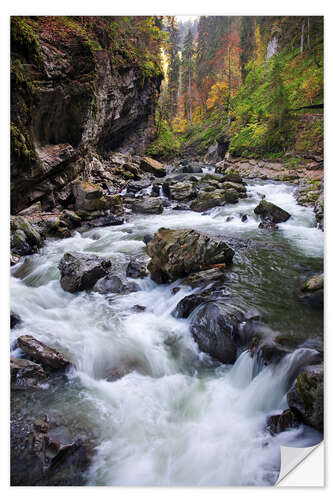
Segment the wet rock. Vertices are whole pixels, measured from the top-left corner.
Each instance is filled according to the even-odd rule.
[[[114,293],[123,295],[138,291],[140,288],[136,283],[127,281],[119,276],[115,275],[108,275],[98,280],[93,288],[93,291],[102,294]]]
[[[21,317],[17,314],[13,312],[11,312],[10,315],[10,327],[11,329],[16,327],[18,325],[22,323],[22,321]]]
[[[186,165],[182,167],[181,171],[184,173],[202,173],[203,171],[201,167],[196,165]]]
[[[303,284],[297,294],[298,298],[303,302],[316,309],[322,309],[324,302],[324,274],[322,273],[311,277]]]
[[[145,264],[136,259],[132,259],[129,263],[126,269],[126,276],[129,277],[136,279],[137,278],[143,278],[149,275]]]
[[[230,190],[230,189],[235,191],[239,193],[246,193],[246,188],[243,184],[229,181],[223,181],[222,185],[223,187],[223,189]]]
[[[27,355],[36,360],[47,366],[57,370],[62,370],[67,368],[71,365],[70,361],[65,358],[61,353],[54,349],[41,342],[32,336],[30,335],[24,335],[17,338],[18,345]]]
[[[81,217],[73,211],[68,210],[64,210],[62,215],[61,215],[59,219],[65,223],[68,227],[69,229],[73,229],[81,225],[82,219],[81,221]]]
[[[163,212],[163,204],[161,199],[157,198],[141,198],[134,202],[131,207],[133,211],[133,212],[137,213],[148,214],[159,214]]]
[[[299,427],[300,423],[299,419],[297,417],[293,411],[289,409],[285,409],[281,414],[273,415],[268,418],[266,423],[268,432],[269,431],[271,435],[274,435],[283,432],[291,428],[295,428]]]
[[[190,286],[193,288],[206,286],[214,283],[215,282],[223,283],[226,279],[225,274],[225,263],[211,269],[200,271],[196,273],[192,273],[185,278],[181,283],[181,285]]]
[[[177,304],[176,308],[172,311],[172,315],[176,318],[188,318],[192,311],[201,304],[209,302],[210,299],[209,296],[204,297],[202,294],[192,294],[185,297]]]
[[[265,220],[259,223],[258,228],[261,229],[272,231],[278,230],[278,225],[271,221],[272,220],[265,219]]]
[[[323,230],[324,228],[324,193],[322,192],[319,196],[314,205],[314,210],[316,218],[319,228]]]
[[[236,190],[232,189],[228,189],[224,192],[224,196],[226,203],[236,204],[239,200],[240,195],[239,194]]]
[[[202,212],[218,206],[223,206],[226,202],[226,191],[221,190],[217,189],[209,192],[205,191],[199,191],[197,198],[190,204],[190,209],[197,212]]]
[[[236,183],[237,187],[240,184],[244,186],[245,185],[246,185],[245,181],[243,180],[239,174],[235,173],[228,173],[221,178],[221,182],[223,183],[228,182],[232,183]]]
[[[90,221],[89,220],[88,226],[98,227],[113,226],[117,225],[121,225],[124,223],[124,219],[120,217],[118,217],[112,214],[109,214],[94,220]]]
[[[13,253],[11,253],[10,256],[10,266],[13,266],[19,263],[21,259],[21,256],[17,255]]]
[[[180,278],[186,277],[190,273],[210,268],[216,264],[226,264],[232,262],[234,251],[229,245],[219,238],[210,236],[194,230],[175,230],[160,228],[146,247],[147,252],[151,259],[148,265],[148,269],[151,274],[151,278],[158,283],[170,282]]]
[[[111,267],[111,263],[109,260],[93,255],[86,254],[78,252],[67,252],[61,260],[58,267],[59,267],[61,274],[60,284],[64,290],[73,293],[79,291],[91,289],[99,279],[107,274]]]
[[[252,356],[256,354],[258,362],[262,361],[264,366],[271,364],[275,364],[279,363],[284,356],[290,352],[289,350],[285,349],[274,342],[268,341],[264,341],[266,342],[260,343],[255,347],[253,345],[251,351]]]
[[[143,157],[140,164],[140,169],[145,172],[152,173],[154,176],[159,177],[164,177],[166,174],[166,169],[162,163],[158,162],[158,161],[148,157]]]
[[[195,198],[196,194],[193,183],[189,181],[182,181],[184,182],[179,181],[179,182],[169,184],[169,197],[174,200],[179,201],[187,201],[191,200]]]
[[[290,389],[287,394],[287,399],[290,409],[294,411],[303,422],[313,427],[323,433],[323,394],[324,390],[323,371],[323,364],[313,365],[306,368],[298,375],[296,380]]]
[[[226,222],[230,222],[235,218],[233,216],[229,216],[226,218]]]
[[[144,189],[148,188],[151,184],[151,180],[149,179],[142,179],[142,180],[135,182],[130,182],[127,186],[127,194],[131,193],[135,194],[139,192]]]
[[[255,214],[260,216],[262,220],[268,219],[272,222],[277,223],[285,222],[289,219],[291,215],[287,212],[281,208],[263,199],[257,206],[254,210]]]
[[[15,390],[38,389],[41,382],[45,382],[47,376],[45,372],[41,366],[29,360],[11,357],[10,362],[11,384],[11,389]]]
[[[76,181],[73,185],[73,193],[75,200],[75,211],[81,211],[91,212],[100,211],[111,210],[113,214],[119,215],[123,213],[122,199],[120,195],[104,195],[101,187],[90,182]]]
[[[237,352],[237,344],[239,329],[239,325],[246,319],[241,311],[231,305],[219,302],[209,302],[199,306],[194,312],[191,318],[191,332],[200,349],[204,352],[209,354],[223,363],[230,364],[236,362]]]
[[[246,222],[248,221],[248,217],[247,214],[242,214],[241,217],[241,222]]]
[[[37,213],[42,212],[42,209],[41,202],[39,201],[37,202],[25,209],[20,211],[18,214],[23,216],[25,215],[29,215]]]
[[[182,204],[181,205],[177,205],[173,207],[173,210],[178,211],[190,210],[188,209],[190,208],[186,205]]]
[[[132,311],[139,312],[143,312],[147,309],[145,308],[147,307],[138,304],[134,305],[132,309],[134,310]]]
[[[11,250],[16,254],[21,256],[28,255],[35,252],[40,248],[42,241],[41,235],[39,233],[24,217],[20,216],[11,217],[10,223],[11,235]]]
[[[46,415],[42,418],[36,419],[33,424],[28,425],[15,419],[11,419],[11,486],[77,486],[85,484],[86,480],[84,476],[91,461],[92,452],[88,443],[79,438],[73,439],[70,432],[62,425],[57,426],[54,422],[50,422]]]
[[[143,240],[146,245],[153,239],[153,235],[149,234],[145,234],[147,235],[144,235]]]

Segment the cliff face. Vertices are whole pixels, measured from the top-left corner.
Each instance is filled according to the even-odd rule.
[[[146,59],[142,58],[145,64],[140,64],[137,53],[131,52],[119,55],[113,44],[115,36],[112,31],[116,22],[110,18],[99,18],[97,22],[90,19],[88,31],[76,18],[18,18],[11,19],[11,209],[14,214],[40,199],[44,210],[52,208],[69,195],[68,185],[73,180],[89,171],[91,158],[98,158],[101,163],[108,162],[114,151],[140,154],[144,152],[151,134],[153,115],[162,77],[157,61],[147,59],[151,46],[141,41],[140,49]],[[138,28],[134,35],[141,37]]]

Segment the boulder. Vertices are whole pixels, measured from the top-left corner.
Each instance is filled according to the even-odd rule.
[[[22,321],[21,317],[17,314],[13,312],[11,312],[10,315],[10,327],[11,329],[15,327],[19,324],[23,322]]]
[[[234,307],[228,304],[220,302],[209,302],[199,306],[193,313],[191,320],[191,332],[201,351],[209,354],[223,363],[230,364],[236,362],[239,325],[246,319],[241,311]]]
[[[137,213],[148,214],[159,214],[163,212],[163,204],[161,199],[153,197],[154,198],[150,198],[146,197],[148,198],[143,198],[139,199],[133,203],[131,207],[133,212]]]
[[[81,181],[76,181],[73,185],[73,193],[75,200],[75,210],[78,211],[92,212],[110,210],[117,215],[123,214],[122,196],[116,194],[112,195],[104,195],[102,189],[98,186],[89,182]]]
[[[160,228],[153,238],[148,244],[146,248],[148,254],[151,258],[148,268],[151,274],[151,278],[158,283],[170,282],[180,278],[184,278],[190,273],[210,268],[217,264],[227,264],[232,262],[234,252],[232,248],[220,238],[207,235],[198,231],[189,229],[185,230],[173,230],[164,228]]]
[[[41,366],[29,360],[11,357],[10,362],[11,384],[11,389],[16,390],[34,389],[39,388],[39,384],[44,381],[47,377],[46,373]]]
[[[255,207],[254,211],[256,215],[260,215],[261,219],[263,220],[267,219],[275,223],[279,223],[287,221],[291,215],[287,212],[281,208],[265,200],[263,200]]]
[[[17,342],[19,347],[29,356],[45,365],[54,369],[60,370],[68,368],[72,364],[61,353],[54,349],[49,347],[32,336],[30,335],[26,335],[18,337]]]
[[[146,245],[153,239],[153,235],[149,234],[145,234],[143,238],[143,240]]]
[[[139,278],[143,278],[149,275],[145,264],[136,259],[132,259],[128,264],[126,270],[126,276],[129,277],[136,279]]]
[[[314,210],[316,218],[319,228],[323,230],[324,228],[324,194],[322,191],[321,193],[316,201],[314,205]]]
[[[41,202],[39,201],[31,205],[27,208],[20,211],[18,215],[23,215],[21,216],[34,214],[42,212],[42,209]]]
[[[65,223],[68,227],[69,229],[73,229],[81,225],[82,219],[81,221],[81,217],[73,211],[68,210],[64,210],[62,215],[61,215],[59,219]]]
[[[238,185],[240,184],[244,186],[246,184],[239,174],[235,173],[228,173],[221,178],[221,182],[224,183],[226,182],[235,183]]]
[[[309,305],[314,308],[319,309],[323,309],[324,299],[324,274],[322,273],[311,277],[303,284],[297,294],[298,298],[303,302]]]
[[[30,254],[36,252],[41,245],[42,241],[41,235],[39,233],[24,217],[20,216],[11,217],[10,224],[11,234],[11,248],[14,253],[21,256]]]
[[[88,225],[94,227],[101,227],[110,226],[121,225],[124,223],[124,219],[120,217],[118,217],[112,214],[108,214],[104,216],[88,222]]]
[[[323,394],[324,390],[323,371],[323,364],[313,365],[306,368],[297,376],[296,380],[288,392],[287,397],[289,408],[295,412],[303,422],[315,428],[320,432],[323,432]]]
[[[208,192],[206,191],[200,191],[196,199],[190,204],[190,209],[197,212],[202,212],[218,206],[223,206],[226,202],[226,198],[225,196],[226,192],[218,189]]]
[[[152,173],[154,176],[159,177],[164,177],[166,174],[166,169],[163,164],[162,164],[156,160],[153,159],[148,157],[143,157],[140,164],[140,169],[145,172]]]
[[[119,276],[115,275],[108,275],[99,279],[93,287],[93,291],[102,294],[115,293],[123,295],[138,291],[140,288],[136,283],[127,281]]]
[[[28,418],[17,417],[14,413],[11,417],[11,486],[80,486],[86,484],[86,473],[91,461],[92,447],[88,440],[84,441],[81,437],[77,438],[67,426],[67,422],[63,417],[57,419],[49,418],[46,414],[30,423]]]
[[[193,294],[185,296],[177,305],[176,308],[172,311],[172,315],[176,318],[188,318],[189,316],[200,304],[209,302],[210,300],[209,296],[203,296],[203,294]],[[176,292],[180,291],[176,288]]]
[[[181,181],[174,183],[170,183],[169,188],[169,197],[174,200],[179,201],[188,201],[193,199],[196,195],[196,193],[194,189],[194,183],[193,183],[189,181]]]
[[[189,286],[193,288],[201,287],[205,286],[210,285],[215,282],[218,282],[222,284],[225,280],[225,263],[211,269],[201,271],[194,273],[192,273],[185,278],[181,283],[181,285]]]
[[[266,423],[267,429],[271,435],[276,435],[274,434],[280,433],[291,428],[296,428],[300,426],[300,422],[295,413],[291,409],[286,409],[280,414],[273,415],[268,418]]]
[[[267,230],[272,231],[278,230],[278,228],[277,224],[266,218],[265,220],[259,223],[258,227],[259,229],[263,229]]]
[[[246,193],[246,188],[243,184],[229,181],[225,181],[222,183],[223,189],[229,190],[227,189],[229,189],[233,190],[239,193]]]
[[[227,189],[224,193],[224,195],[226,203],[231,203],[233,204],[238,202],[239,200],[240,195],[236,190],[232,189]]]
[[[78,252],[67,252],[61,260],[58,267],[59,267],[61,274],[60,284],[64,290],[73,293],[79,291],[91,289],[99,279],[105,276],[110,271],[111,265],[110,261],[97,256]]]
[[[142,180],[135,182],[130,182],[127,186],[127,194],[133,193],[134,194],[144,189],[148,188],[151,184],[151,180],[149,179],[142,179]]]
[[[186,165],[182,167],[181,170],[184,173],[202,173],[203,171],[201,167],[196,165]]]

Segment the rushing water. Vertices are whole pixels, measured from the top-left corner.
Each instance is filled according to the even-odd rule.
[[[143,235],[153,233],[160,227],[198,229],[230,239],[237,253],[226,283],[231,303],[257,310],[263,317],[267,336],[286,335],[302,340],[322,336],[322,315],[303,306],[294,298],[294,291],[304,278],[322,269],[323,233],[315,227],[315,220],[311,209],[297,205],[293,196],[294,187],[281,183],[252,181],[248,188],[249,197],[234,205],[216,208],[205,214],[167,209],[159,216],[134,216],[123,226],[96,228],[68,239],[48,242],[39,255],[27,258],[22,279],[12,277],[12,309],[22,317],[24,326],[12,331],[13,346],[18,335],[30,334],[63,352],[75,365],[67,381],[55,384],[41,392],[15,395],[13,404],[24,414],[40,414],[58,411],[71,420],[73,428],[93,427],[97,448],[88,476],[88,485],[273,485],[279,475],[280,445],[303,447],[313,445],[322,437],[312,429],[302,426],[272,437],[265,429],[266,417],[287,408],[285,396],[291,371],[307,362],[310,350],[303,346],[287,356],[276,367],[266,367],[255,376],[254,360],[247,351],[241,354],[234,365],[221,365],[199,351],[190,333],[188,320],[177,319],[170,315],[177,303],[193,290],[183,287],[174,295],[171,290],[176,285],[157,285],[148,278],[136,281],[142,290],[125,296],[103,296],[93,292],[67,293],[60,286],[57,264],[67,250],[90,252],[112,259],[113,270],[123,269],[131,256],[145,256]],[[267,200],[277,204],[291,213],[292,217],[275,232],[260,231],[253,209],[264,193]],[[146,307],[145,312],[137,312],[132,307],[138,304]],[[122,371],[130,371],[116,381],[113,375]],[[248,214],[248,222],[241,222],[241,214]],[[13,354],[20,356],[17,348]]]

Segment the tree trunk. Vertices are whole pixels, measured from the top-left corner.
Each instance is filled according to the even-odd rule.
[[[304,31],[305,23],[304,19],[302,23],[301,33],[300,50],[301,55],[303,53],[304,43]]]
[[[191,78],[191,68],[189,68],[189,79],[188,86],[189,104],[189,110],[190,124],[192,127],[192,92],[191,85],[192,87]]]
[[[230,125],[230,117],[231,91],[231,62],[230,45],[228,48],[228,95],[227,108],[228,124],[228,128]]]
[[[307,46],[310,51],[311,46],[310,48],[310,17],[308,17],[308,23],[307,38]]]

